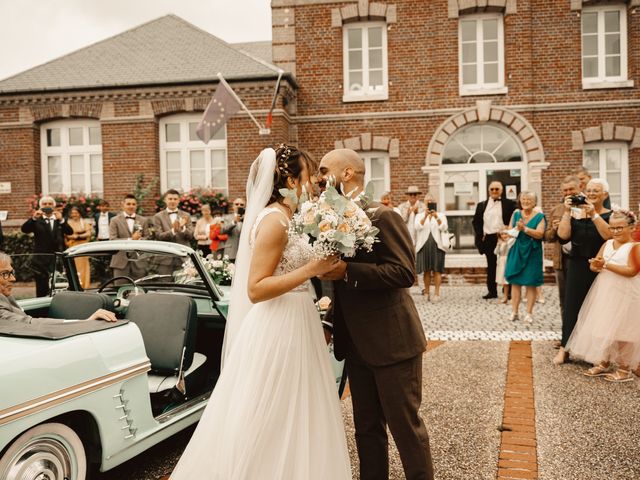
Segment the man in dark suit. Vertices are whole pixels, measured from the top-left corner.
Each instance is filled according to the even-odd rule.
[[[164,196],[164,201],[167,208],[154,215],[153,220],[154,238],[157,240],[178,243],[189,247],[193,237],[194,229],[189,214],[179,209],[180,195],[178,191],[171,189],[166,192]],[[169,257],[158,260],[158,273],[164,275],[171,275],[175,269],[180,268],[180,258],[170,259]]]
[[[497,181],[492,181],[489,186],[489,198],[485,201],[478,203],[473,219],[473,225],[475,236],[475,244],[479,252],[485,255],[487,260],[487,278],[486,282],[488,293],[482,297],[486,299],[498,298],[497,292],[496,279],[497,257],[494,251],[497,244],[497,236],[499,232],[509,225],[510,220],[516,206],[514,201],[503,198],[503,186],[501,182]]]
[[[23,233],[34,233],[34,258],[32,262],[36,285],[36,296],[41,297],[49,295],[50,289],[50,276],[55,267],[55,253],[64,251],[64,235],[73,235],[73,229],[67,224],[53,198],[48,196],[43,196],[39,202],[39,209],[34,212],[33,216],[24,223],[21,228]]]
[[[415,281],[415,254],[410,234],[402,218],[391,209],[374,201],[363,206],[372,223],[381,230],[372,252],[358,252],[354,258],[346,258],[326,279],[334,281],[334,302],[326,317],[333,325],[336,358],[346,360],[353,406],[357,448],[360,461],[360,479],[365,480],[387,480],[389,473],[387,425],[392,433],[402,461],[406,480],[433,480],[433,470],[427,429],[419,414],[422,388],[422,357],[426,347],[426,338],[417,310],[408,290]],[[364,188],[365,165],[356,152],[348,149],[338,149],[327,154],[321,161],[319,179],[323,183],[332,175],[345,190],[361,194]]]
[[[106,200],[101,200],[97,208],[98,212],[94,214],[94,225],[95,237],[97,241],[105,241],[110,239],[110,221],[117,215],[114,213],[109,211],[110,205]]]
[[[109,240],[124,239],[139,240],[144,237],[144,227],[147,223],[147,219],[136,213],[137,209],[137,199],[131,194],[127,194],[123,201],[123,211],[112,219],[109,226]],[[109,266],[113,269],[113,276],[128,276],[134,280],[140,278],[146,274],[146,265],[141,264],[141,261],[128,257],[127,252],[121,251],[113,255]]]
[[[11,295],[13,286],[16,279],[15,272],[12,267],[11,257],[0,251],[0,322],[17,322],[31,324],[47,325],[64,323],[69,320],[63,319],[32,317],[26,314]],[[104,309],[99,309],[86,320],[95,320],[116,321],[116,317],[114,313]]]

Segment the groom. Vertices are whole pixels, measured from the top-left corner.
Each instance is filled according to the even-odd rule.
[[[407,480],[433,480],[433,470],[427,430],[418,412],[421,403],[422,381],[422,356],[426,346],[426,340],[417,310],[407,290],[414,284],[415,260],[414,247],[408,230],[401,217],[391,209],[375,202],[363,206],[374,226],[380,228],[379,241],[370,253],[359,251],[354,258],[347,258],[323,280],[334,280],[334,303],[326,318],[333,323],[335,354],[338,359],[345,359],[352,399],[361,480],[387,480],[389,473],[387,424],[398,448]],[[365,165],[357,153],[348,149],[338,149],[330,152],[321,159],[319,170],[319,180],[321,185],[334,176],[338,188],[342,185],[344,193],[354,191],[354,197],[361,195],[364,189]]]

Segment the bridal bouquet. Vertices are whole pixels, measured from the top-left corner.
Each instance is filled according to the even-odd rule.
[[[230,261],[228,255],[218,259],[211,254],[207,256],[203,258],[203,264],[207,272],[216,284],[221,285],[230,285],[234,274],[235,265]],[[175,272],[174,276],[176,283],[181,283],[186,284],[198,281],[200,277],[191,259],[187,259],[183,264],[181,269]]]
[[[299,204],[298,210],[293,217],[291,225],[295,232],[309,235],[313,240],[313,250],[317,258],[323,258],[335,254],[340,254],[346,257],[353,257],[358,250],[372,251],[379,229],[373,226],[369,218],[364,211],[349,194],[341,195],[333,185],[328,185],[326,190],[321,194],[317,201],[305,199]],[[371,191],[369,186],[363,195],[365,202]]]

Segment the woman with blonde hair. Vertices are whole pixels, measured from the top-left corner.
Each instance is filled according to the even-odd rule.
[[[73,230],[73,234],[65,235],[65,243],[67,247],[83,244],[90,241],[92,228],[90,224],[83,219],[79,207],[73,206],[69,211],[69,217],[67,221],[69,225]],[[79,281],[83,289],[89,288],[90,284],[90,266],[88,257],[76,257],[75,263]]]
[[[626,382],[634,380],[632,371],[640,366],[640,329],[637,322],[640,308],[640,278],[637,267],[634,263],[632,232],[636,222],[636,216],[631,211],[619,210],[610,215],[609,228],[613,237],[602,245],[596,257],[589,260],[591,271],[598,273],[594,282],[580,309],[576,326],[565,348],[573,357],[587,361],[595,365],[583,374],[587,376],[604,376],[606,380],[613,382]],[[615,363],[619,366],[615,372],[611,373],[611,363]]]
[[[536,288],[544,283],[542,271],[543,257],[542,241],[545,229],[545,217],[541,211],[536,211],[537,196],[533,192],[527,191],[522,191],[519,196],[520,210],[515,211],[510,222],[511,229],[510,234],[516,239],[508,254],[505,270],[505,279],[511,285],[512,311],[510,320],[514,321],[518,319],[521,296],[521,287],[525,285],[527,302],[524,320],[527,323],[533,323],[533,310],[536,299]]]

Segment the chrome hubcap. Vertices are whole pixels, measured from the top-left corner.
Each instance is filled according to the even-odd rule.
[[[38,438],[32,440],[29,444],[25,445],[15,456],[7,471],[7,480],[70,480],[72,472],[72,461],[70,453],[63,443],[53,438]]]

